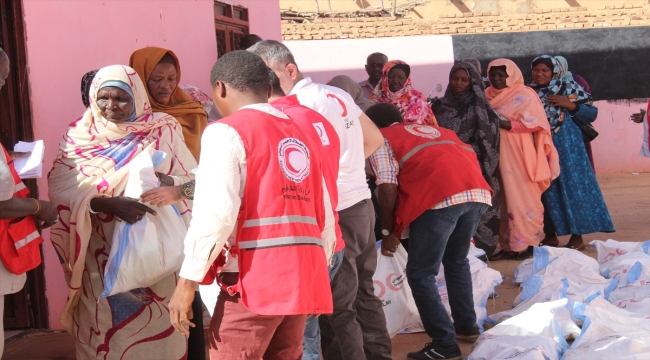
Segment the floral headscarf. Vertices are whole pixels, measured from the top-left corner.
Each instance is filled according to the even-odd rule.
[[[398,65],[409,67],[405,62],[398,60],[393,60],[386,63],[382,71],[382,77],[381,81],[375,88],[371,96],[370,100],[377,104],[380,103],[390,103],[396,106],[402,114],[404,123],[413,123],[431,125],[437,126],[437,122],[426,99],[422,93],[414,89],[413,90],[410,74],[403,88],[396,92],[390,91],[388,83],[388,74],[392,68]]]
[[[582,103],[591,104],[592,100],[590,94],[585,91],[583,87],[573,80],[563,80],[561,76],[564,69],[558,60],[554,57],[547,55],[543,55],[534,59],[530,67],[533,68],[540,63],[544,63],[552,70],[553,74],[551,81],[545,85],[540,85],[533,83],[530,85],[537,93],[544,106],[552,131],[555,132],[560,128],[564,119],[564,109],[560,107],[550,105],[546,100],[547,95],[559,95],[566,96],[572,101],[576,103]]]

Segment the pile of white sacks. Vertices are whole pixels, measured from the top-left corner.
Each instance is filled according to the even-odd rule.
[[[515,300],[513,309],[488,316],[486,321],[496,325],[480,336],[473,348],[468,360],[489,359],[590,359],[650,359],[650,258],[649,254],[650,240],[642,243],[597,240],[590,243],[599,253],[596,260],[575,250],[561,248],[539,247],[534,249],[534,257],[521,263],[515,271],[515,282],[521,283],[522,292]],[[573,344],[569,346],[566,340],[573,340]]]
[[[407,253],[401,245],[393,257],[387,257],[380,254],[381,241],[377,243],[378,268],[373,277],[375,292],[382,302],[387,322],[388,331],[391,337],[401,332],[420,332],[424,330],[406,278]],[[479,327],[483,330],[483,325],[487,318],[486,306],[488,298],[494,291],[495,287],[502,282],[502,276],[498,271],[488,268],[487,264],[477,258],[486,254],[472,244],[468,256],[472,278],[474,306]],[[449,315],[451,314],[443,266],[441,264],[438,276],[436,278],[436,284],[443,303]]]

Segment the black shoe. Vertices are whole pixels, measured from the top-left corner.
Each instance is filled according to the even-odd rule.
[[[407,358],[409,360],[428,360],[435,359],[458,360],[462,360],[462,354],[458,345],[456,344],[444,347],[443,346],[431,343],[427,343],[423,349],[416,352],[408,353]]]
[[[456,339],[461,340],[474,342],[479,338],[480,332],[477,324],[473,324],[472,326],[459,326],[454,323],[454,327],[456,334]]]

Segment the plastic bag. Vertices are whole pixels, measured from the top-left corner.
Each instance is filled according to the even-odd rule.
[[[583,265],[595,272],[599,272],[599,265],[596,260],[574,249],[549,247],[547,246],[534,247],[533,268],[533,272],[534,274],[545,268],[552,262],[559,258],[569,258],[575,263]]]
[[[568,345],[565,339],[565,335],[561,325],[556,318],[556,313],[567,309],[567,298],[563,298],[555,301],[535,304],[525,311],[511,318],[505,320],[494,327],[486,331],[484,334],[510,336],[539,336],[549,338],[558,344],[562,351],[568,349]],[[561,356],[561,351],[556,355]]]
[[[524,260],[515,268],[513,282],[518,283],[522,283],[526,280],[533,275],[533,259],[529,258]]]
[[[605,240],[607,241],[595,240],[589,243],[596,250],[598,255],[597,258],[598,263],[605,268],[609,267],[609,263],[613,263],[619,257],[628,254],[637,252],[641,253],[648,254],[650,246],[650,240],[641,243],[637,242],[621,242],[611,239]]]
[[[585,306],[575,306],[576,310],[574,316],[585,318],[581,336],[576,339],[569,350],[565,354],[564,359],[570,360],[577,359],[588,359],[592,360],[603,359],[650,359],[650,320],[639,316],[626,310],[620,309],[601,298],[597,298]]]
[[[373,279],[375,294],[381,301],[386,319],[388,332],[391,337],[395,336],[399,332],[421,321],[412,295],[411,290],[406,277],[406,272],[407,254],[403,247],[399,246],[393,257],[383,256],[381,253],[381,240],[377,244],[377,267]]]
[[[563,349],[552,338],[539,336],[514,336],[494,335],[487,333],[483,333],[473,346],[472,351],[467,360],[496,360],[505,359],[540,360],[559,360],[559,355]]]
[[[151,286],[167,276],[179,270],[183,261],[184,239],[187,232],[186,225],[177,209],[172,205],[156,208],[156,216],[147,213],[141,220],[132,225],[120,220],[116,220],[111,249],[105,270],[103,297],[125,292],[138,288]],[[138,199],[143,192],[158,187],[158,180],[155,174],[154,168],[162,163],[166,154],[149,148],[138,155],[131,161],[127,184],[124,195]]]

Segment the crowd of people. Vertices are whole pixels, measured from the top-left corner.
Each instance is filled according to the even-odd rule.
[[[375,295],[372,278],[377,264],[376,241],[381,240],[381,254],[391,257],[400,245],[408,246],[407,278],[425,329],[433,341],[408,355],[408,359],[461,359],[458,342],[478,339],[467,254],[472,240],[494,260],[527,258],[535,245],[560,246],[558,236],[571,235],[568,247],[583,250],[582,234],[615,231],[590,160],[588,129],[597,116],[586,80],[570,73],[563,57],[543,55],[531,61],[533,78],[527,82],[513,60],[495,59],[486,67],[487,89],[480,62],[472,58],[453,65],[443,97],[428,99],[412,86],[410,65],[377,52],[368,56],[365,68],[369,78],[359,82],[341,74],[325,84],[315,83],[301,72],[290,50],[280,42],[247,36],[238,50],[218,58],[210,74],[212,97],[194,86],[181,84],[181,62],[171,50],[148,46],[132,53],[127,65],[111,65],[85,74],[80,87],[86,111],[67,128],[48,178],[49,201],[30,199],[10,160],[19,154],[0,153],[0,219],[27,219],[20,234],[1,231],[2,260],[3,294],[21,289],[25,270],[12,267],[23,254],[8,258],[5,242],[29,244],[32,251],[42,242],[35,225],[52,226],[49,237],[59,257],[69,290],[62,321],[75,339],[78,359],[205,359],[205,341],[209,342],[211,359],[321,359],[391,359],[391,343],[381,302]],[[136,223],[159,208],[173,205],[187,226],[182,267],[156,284],[103,298],[104,273],[116,222]],[[169,154],[155,170],[161,186],[134,198],[123,196],[133,158],[151,149]],[[216,283],[222,288],[205,339],[198,284]],[[434,280],[443,263],[453,319],[446,315]],[[4,81],[9,71],[7,55],[0,51],[0,74]]]

